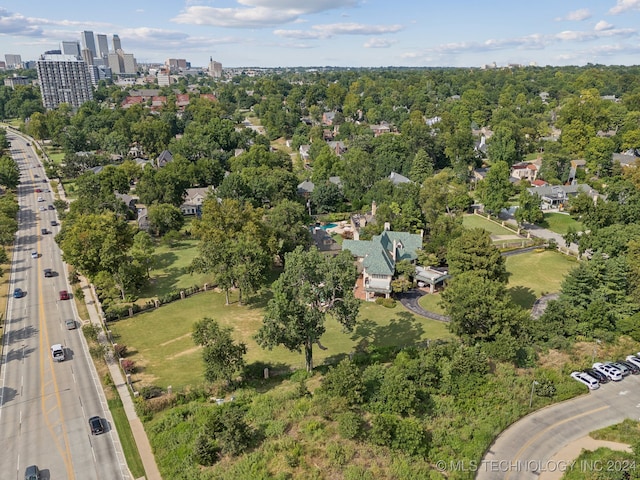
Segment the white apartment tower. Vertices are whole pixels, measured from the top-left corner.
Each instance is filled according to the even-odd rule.
[[[77,57],[81,57],[81,52],[79,42],[75,41],[61,41],[61,53],[64,55],[73,55]]]
[[[36,68],[40,85],[43,104],[47,110],[55,109],[62,103],[67,103],[74,108],[78,108],[84,103],[93,99],[89,72],[84,61],[73,55],[50,55],[44,54],[36,62]]]

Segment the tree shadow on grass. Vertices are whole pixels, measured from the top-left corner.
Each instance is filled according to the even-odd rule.
[[[176,254],[172,252],[166,252],[161,254],[154,256],[155,264],[155,269],[166,269],[170,267],[178,258]]]
[[[396,313],[387,325],[381,325],[374,321],[366,318],[359,321],[351,336],[351,340],[355,341],[358,345],[355,349],[360,349],[365,348],[370,345],[378,347],[412,345],[421,341],[424,329],[420,321],[410,312],[402,311]]]
[[[245,366],[243,377],[246,384],[256,389],[257,393],[264,393],[282,384],[284,381],[289,379],[294,372],[289,365],[280,362],[268,363],[260,361],[256,361]],[[269,378],[264,379],[264,372],[265,368],[269,368]]]
[[[537,298],[534,291],[527,287],[519,286],[515,286],[507,290],[513,302],[518,305],[525,309],[531,309],[533,306]]]
[[[252,309],[256,309],[265,308],[269,300],[273,297],[273,292],[269,289],[264,288],[259,291],[248,298],[245,304],[248,308]]]

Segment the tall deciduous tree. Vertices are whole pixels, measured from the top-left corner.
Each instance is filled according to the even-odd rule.
[[[1,185],[9,189],[14,189],[18,186],[20,177],[20,171],[18,166],[15,161],[11,157],[7,156],[0,156],[0,185]]]
[[[184,216],[179,208],[173,205],[164,203],[162,204],[154,204],[148,207],[148,215],[150,227],[155,233],[157,235],[163,235],[171,230],[178,231],[184,224]]]
[[[347,252],[342,252],[335,257],[323,256],[315,247],[308,251],[298,248],[285,256],[285,269],[273,286],[273,297],[268,303],[262,325],[255,338],[263,348],[272,348],[280,344],[291,351],[304,352],[307,371],[313,370],[313,345],[318,344],[322,335],[325,331],[325,321],[327,316],[333,316],[348,332],[354,328],[359,308],[359,301],[352,295],[357,273],[351,255]]]
[[[203,347],[203,358],[205,369],[204,375],[206,380],[210,382],[214,382],[220,380],[224,380],[229,383],[233,381],[234,377],[241,372],[245,364],[243,356],[247,353],[246,345],[242,343],[235,343],[232,337],[232,327],[221,326],[216,320],[207,317],[194,323],[192,337],[195,343]]]
[[[447,257],[450,273],[455,276],[465,272],[474,272],[479,276],[487,279],[506,283],[508,276],[506,270],[504,257],[502,257],[499,250],[493,245],[489,234],[484,229],[478,228],[466,230],[457,238],[450,242],[448,250]]]
[[[513,192],[513,188],[510,181],[510,169],[508,163],[502,160],[493,163],[487,174],[485,179],[481,182],[478,188],[480,197],[485,209],[497,215],[501,210],[507,206],[509,198]]]

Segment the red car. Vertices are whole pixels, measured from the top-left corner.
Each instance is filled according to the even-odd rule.
[[[35,190],[37,193],[41,193],[43,191],[39,188],[35,188],[37,189]]]
[[[70,298],[69,293],[65,290],[63,290],[59,292],[59,299],[62,300],[67,300]]]

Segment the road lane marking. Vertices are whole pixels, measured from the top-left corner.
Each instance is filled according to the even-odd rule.
[[[516,463],[525,450],[541,436],[548,431],[561,425],[569,422],[578,418],[608,409],[611,406],[606,405],[601,407],[570,417],[558,422],[553,424],[542,430],[535,435],[526,442],[519,450],[511,461],[512,463]],[[505,480],[509,479],[512,471],[508,471],[506,477],[505,475]]]

